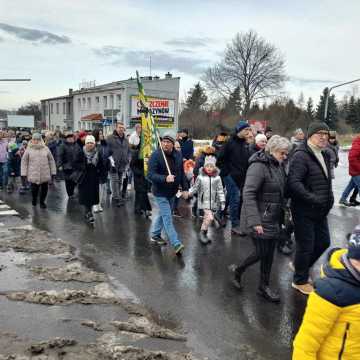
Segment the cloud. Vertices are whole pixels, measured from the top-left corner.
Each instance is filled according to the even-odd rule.
[[[205,37],[185,37],[181,38],[175,38],[164,42],[164,44],[171,46],[180,47],[188,47],[192,48],[203,47],[207,46],[209,43],[213,41],[211,38]]]
[[[126,64],[126,65],[134,67],[148,67],[150,62],[150,56],[151,58],[152,68],[157,70],[168,71],[172,71],[176,70],[185,74],[196,75],[201,74],[208,63],[208,61],[193,57],[187,57],[160,50],[149,51],[145,50],[136,50],[120,47],[106,46],[99,49],[94,49],[94,51],[97,55],[109,60],[112,65],[117,66]]]
[[[4,42],[4,38],[0,37],[0,42]]]
[[[9,25],[4,23],[0,23],[0,29],[20,39],[37,43],[50,44],[50,45],[63,44],[71,43],[70,37],[65,36],[60,36],[46,31],[34,29],[25,28]]]

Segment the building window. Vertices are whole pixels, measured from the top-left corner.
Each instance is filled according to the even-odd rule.
[[[117,100],[117,105],[119,109],[121,105],[121,95],[119,94],[116,96]]]
[[[82,102],[83,108],[87,107],[86,106],[86,99],[84,98],[83,97]]]
[[[110,108],[113,109],[114,107],[114,96],[112,95],[108,96],[110,97]]]
[[[81,106],[81,100],[79,97],[78,102],[78,107],[80,110]]]
[[[89,110],[91,107],[91,99],[89,96],[87,99],[87,103]]]
[[[63,114],[66,114],[66,103],[65,102],[62,104],[63,108]]]
[[[95,99],[96,104],[98,105],[100,102],[100,97],[98,96],[96,96]]]
[[[53,103],[51,103],[50,106],[50,113],[53,114]]]
[[[107,109],[107,96],[103,96],[103,105],[104,109]]]
[[[59,114],[59,103],[56,103],[56,114]]]

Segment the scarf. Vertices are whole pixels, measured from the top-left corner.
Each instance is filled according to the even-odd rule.
[[[90,152],[86,150],[86,148],[84,145],[83,150],[85,155],[86,161],[86,162],[89,166],[91,164],[96,167],[97,165],[99,156],[98,153],[97,149],[95,148],[91,151]]]

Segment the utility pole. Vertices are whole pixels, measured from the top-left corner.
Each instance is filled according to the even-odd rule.
[[[356,82],[360,81],[360,78],[357,79],[343,83],[333,86],[329,88],[328,89],[328,93],[327,91],[325,102],[324,116],[324,120],[326,123],[328,112],[328,105],[330,93],[333,89],[346,85]]]

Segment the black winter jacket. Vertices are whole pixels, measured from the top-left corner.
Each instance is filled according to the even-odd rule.
[[[152,154],[149,160],[148,167],[148,179],[152,184],[152,190],[154,195],[159,197],[163,197],[170,198],[174,197],[178,190],[180,185],[183,190],[188,190],[188,183],[185,176],[183,166],[183,159],[180,151],[173,150],[170,156],[173,164],[169,164],[172,173],[175,177],[175,181],[172,183],[167,183],[166,180],[168,173],[164,159],[160,149],[156,149]]]
[[[68,171],[73,169],[73,163],[78,149],[78,145],[75,143],[70,143],[65,141],[59,146],[57,156],[57,166],[63,168],[63,170]]]
[[[264,233],[261,237],[270,239],[277,238],[280,232],[280,225],[282,221],[286,181],[286,174],[283,165],[278,162],[275,158],[263,150],[254,154],[249,161],[250,164],[247,172],[245,185],[243,191],[243,203],[241,213],[241,228],[245,232],[255,236],[254,227],[260,225],[263,227]]]
[[[289,195],[291,199],[291,207],[293,212],[300,213],[315,220],[322,218],[328,214],[334,203],[334,198],[332,190],[332,184],[330,166],[330,161],[325,151],[323,154],[329,175],[327,177],[320,163],[309,146],[305,143],[296,149],[290,161],[288,184]]]
[[[248,145],[244,139],[240,139],[237,135],[233,135],[233,137],[224,145],[219,154],[217,164],[221,171],[221,176],[224,177],[230,175],[236,183],[241,190],[245,182],[246,172],[248,167],[248,163],[250,155]]]

